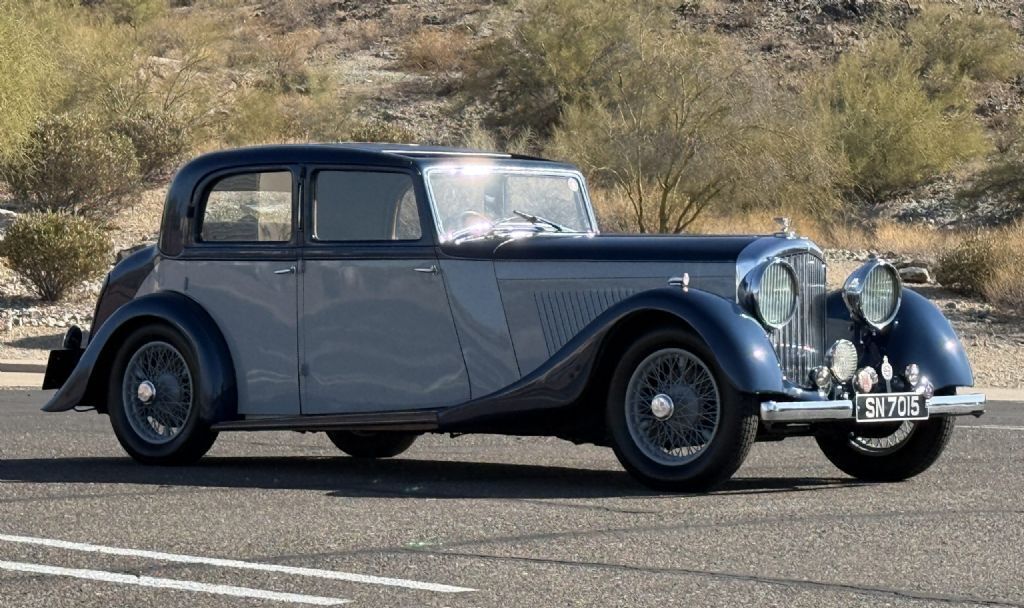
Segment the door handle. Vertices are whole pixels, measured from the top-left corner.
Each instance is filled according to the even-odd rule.
[[[282,269],[275,270],[272,272],[276,275],[292,274],[296,273],[296,266],[292,266]]]
[[[435,274],[438,273],[438,267],[432,264],[428,267],[418,267],[414,268],[414,271],[421,273]]]

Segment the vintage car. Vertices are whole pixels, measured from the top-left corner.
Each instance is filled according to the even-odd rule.
[[[764,236],[662,236],[600,235],[581,172],[569,164],[522,156],[410,145],[341,144],[270,146],[216,152],[197,158],[181,168],[169,189],[158,244],[136,252],[112,269],[99,297],[86,348],[79,328],[68,331],[63,349],[51,352],[44,388],[60,388],[43,408],[50,413],[90,407],[108,415],[119,442],[134,459],[149,464],[191,463],[203,456],[220,432],[278,430],[325,433],[338,448],[354,457],[387,457],[402,453],[421,433],[542,435],[611,447],[624,467],[640,481],[661,491],[704,491],[736,473],[754,441],[811,434],[834,465],[861,480],[896,481],[918,474],[935,462],[949,440],[956,416],[983,413],[985,396],[956,392],[973,384],[972,371],[956,334],[936,306],[903,285],[893,265],[872,258],[848,278],[843,289],[828,293],[823,251],[786,228]]]

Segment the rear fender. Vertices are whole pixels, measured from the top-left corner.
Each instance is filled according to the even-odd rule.
[[[196,383],[196,396],[202,421],[210,424],[235,419],[237,410],[237,387],[231,355],[226,343],[215,322],[197,302],[178,292],[157,292],[130,301],[114,311],[90,339],[76,366],[62,387],[42,409],[48,412],[68,411],[78,406],[91,406],[106,412],[107,400],[107,389],[113,361],[125,338],[134,330],[149,324],[162,323],[178,331],[193,347],[201,373]]]

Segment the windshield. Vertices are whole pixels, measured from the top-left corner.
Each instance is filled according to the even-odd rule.
[[[523,172],[492,167],[473,166],[430,170],[427,174],[427,182],[442,240],[446,241],[509,232],[589,232],[594,231],[580,179],[571,173]]]

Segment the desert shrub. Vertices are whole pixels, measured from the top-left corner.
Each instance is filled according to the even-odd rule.
[[[1021,71],[1022,65],[1019,49],[1019,37],[1006,19],[995,16],[961,11],[956,6],[928,4],[921,14],[908,23],[906,31],[914,49],[919,55],[920,69],[927,87],[933,96],[939,97],[948,103],[957,103],[965,91],[962,86],[965,79],[979,82],[1007,80]]]
[[[985,285],[992,279],[998,266],[1002,262],[1003,255],[992,239],[983,235],[977,235],[966,239],[957,245],[942,252],[939,257],[935,271],[937,281],[943,285],[960,289],[965,292],[979,295],[983,293]]]
[[[43,212],[22,214],[7,230],[5,238],[0,243],[0,255],[5,257],[10,268],[29,284],[40,298],[47,301],[57,301],[66,295],[70,289],[102,274],[108,267],[111,261],[111,246],[105,232],[94,222],[88,219],[60,213]]]
[[[143,108],[134,111],[115,118],[112,127],[113,131],[125,137],[131,142],[138,167],[139,178],[145,183],[152,183],[166,176],[169,170],[188,153],[191,148],[189,128],[176,116],[170,112],[159,112]]]
[[[166,11],[168,4],[167,0],[81,0],[82,4],[108,16],[117,24],[126,24],[134,27],[140,25],[161,15]]]
[[[716,202],[733,199],[745,174],[754,182],[745,192],[758,189],[762,171],[749,165],[769,148],[754,136],[769,133],[759,122],[764,116],[749,110],[757,95],[743,61],[716,36],[673,30],[671,21],[652,13],[631,19],[626,29],[634,43],[630,55],[621,59],[622,68],[613,82],[594,89],[588,100],[568,104],[556,129],[548,153],[578,162],[595,184],[628,199],[635,231],[680,233]],[[794,151],[793,166],[811,160],[806,154],[798,160]]]
[[[14,157],[28,138],[34,124],[48,108],[50,99],[48,95],[49,85],[53,77],[54,58],[31,21],[21,9],[21,5],[13,0],[0,0],[0,109],[0,159]]]
[[[913,53],[891,37],[873,41],[865,50],[852,52],[842,57],[831,74],[824,78],[816,93],[834,138],[840,144],[848,165],[853,195],[873,201],[899,190],[916,186],[966,160],[977,158],[987,151],[987,142],[979,122],[968,113],[947,109],[947,104],[930,98],[919,76],[919,63]]]
[[[1019,310],[1024,297],[1024,224],[1019,223],[1007,227],[977,234],[945,250],[940,254],[936,271],[936,278],[941,284],[953,287],[972,294],[979,295],[989,302],[1011,310]]]
[[[363,122],[356,123],[348,130],[347,139],[351,141],[358,142],[403,143],[418,143],[417,135],[407,128],[395,122],[376,119]]]
[[[306,28],[322,28],[327,25],[336,12],[336,7],[339,3],[335,0],[275,0],[262,3],[263,16],[268,22],[282,30],[288,32]]]
[[[548,135],[567,106],[585,102],[594,90],[602,87],[616,77],[621,51],[631,43],[626,24],[639,12],[636,4],[612,0],[520,0],[516,5],[525,15],[507,36],[496,36],[478,49],[473,58],[476,68],[462,83],[466,92],[471,98],[486,99],[492,107],[491,121],[497,126],[529,127],[541,135]]]
[[[467,35],[459,31],[445,31],[434,29],[421,29],[406,39],[402,45],[402,61],[407,67],[426,72],[451,73],[461,71],[468,50],[469,42]]]
[[[0,176],[7,182],[9,191],[13,198],[35,210],[46,211],[67,211],[74,214],[99,212],[107,205],[134,191],[139,185],[139,165],[132,142],[128,137],[109,130],[106,124],[89,115],[74,115],[64,114],[46,118],[34,129],[26,146],[23,158],[0,164]]]

